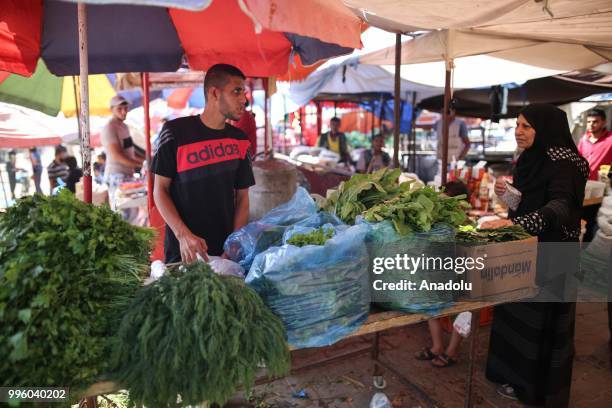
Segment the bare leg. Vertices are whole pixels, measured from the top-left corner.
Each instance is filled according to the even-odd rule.
[[[435,354],[441,354],[444,350],[442,331],[442,327],[439,319],[433,319],[428,321],[429,328],[432,339],[432,346],[431,351]]]
[[[458,353],[458,348],[461,342],[461,337],[459,333],[453,328],[450,341],[447,350],[446,348],[446,353],[449,357],[456,358]]]

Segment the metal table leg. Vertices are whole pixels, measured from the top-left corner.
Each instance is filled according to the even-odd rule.
[[[474,360],[477,347],[477,341],[480,325],[480,310],[472,310],[471,335],[469,344],[468,365],[468,371],[464,403],[464,408],[473,407],[474,402],[472,397],[474,370]]]

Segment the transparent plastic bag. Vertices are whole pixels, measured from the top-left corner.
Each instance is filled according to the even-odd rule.
[[[245,272],[243,268],[239,264],[228,259],[216,256],[209,256],[209,264],[215,273],[222,275],[234,276],[244,278]]]
[[[290,244],[272,248],[256,256],[245,282],[255,289],[275,314],[281,318],[287,331],[289,344],[297,348],[319,347],[333,344],[359,328],[367,317],[370,305],[370,296],[367,249],[365,245],[365,238],[369,230],[367,224],[346,228],[340,225],[340,231],[322,246],[310,245],[299,248]]]
[[[467,338],[471,332],[472,312],[462,312],[456,317],[452,327],[464,338]]]
[[[273,209],[260,220],[248,224],[228,237],[224,245],[225,252],[231,260],[238,263],[248,272],[255,256],[271,247],[283,245],[283,236],[288,227],[292,226],[317,227],[327,223],[338,225],[342,222],[334,215],[324,212],[318,212],[318,208],[314,201],[303,188],[298,188],[297,192],[289,202]]]
[[[370,408],[392,408],[392,406],[391,402],[388,398],[384,393],[379,392],[374,395],[370,402],[369,407]]]
[[[305,189],[299,187],[290,201],[273,209],[259,220],[248,224],[237,231],[233,232],[226,240],[224,244],[224,250],[230,260],[239,263],[247,272],[256,255],[273,246],[279,246],[282,242],[282,237],[286,227],[294,224],[316,214],[318,209],[317,205]]]

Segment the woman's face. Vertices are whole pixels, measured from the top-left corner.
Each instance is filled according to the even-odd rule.
[[[515,136],[518,147],[522,149],[527,149],[533,146],[536,134],[535,129],[527,121],[523,115],[519,115],[517,121],[517,125],[515,131]]]

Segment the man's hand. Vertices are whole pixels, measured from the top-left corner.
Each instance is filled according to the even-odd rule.
[[[495,194],[498,196],[502,196],[506,190],[507,189],[504,178],[498,177],[495,183],[494,188]]]
[[[177,236],[180,247],[181,258],[184,263],[191,263],[197,260],[197,254],[199,254],[204,260],[208,262],[208,257],[207,252],[208,248],[205,240],[195,235],[189,231],[187,231]]]
[[[485,222],[479,226],[482,229],[495,229],[513,225],[513,221],[506,219],[500,219],[498,220],[494,220]]]
[[[154,181],[154,187],[153,194],[155,201],[157,207],[164,220],[174,233],[179,242],[181,257],[183,262],[188,263],[195,261],[198,254],[208,261],[207,250],[207,244],[205,240],[193,234],[180,217],[170,195],[171,178],[166,177],[156,174]]]

